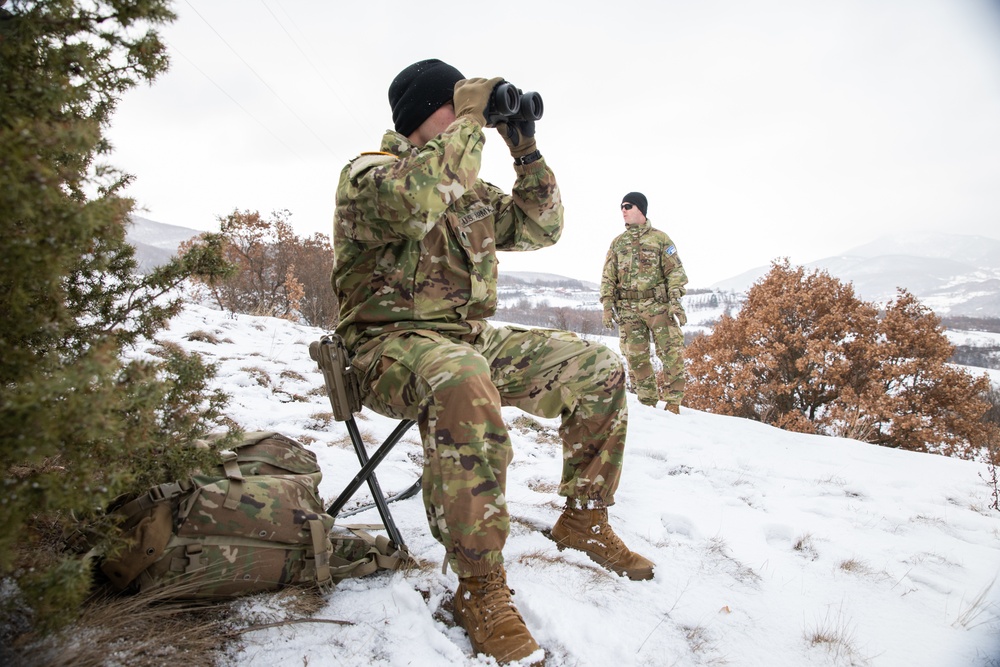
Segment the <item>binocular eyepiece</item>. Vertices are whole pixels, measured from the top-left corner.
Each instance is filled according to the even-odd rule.
[[[536,92],[523,92],[508,82],[502,82],[493,90],[485,116],[488,125],[493,126],[500,122],[521,121],[535,121],[541,119],[543,112],[543,104],[541,95]]]

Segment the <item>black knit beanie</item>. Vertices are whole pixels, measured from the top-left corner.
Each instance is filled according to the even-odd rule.
[[[647,214],[647,206],[648,206],[646,197],[642,193],[636,192],[630,192],[623,197],[622,204],[627,203],[625,202],[631,203],[637,207],[645,218]]]
[[[455,82],[465,78],[457,69],[437,59],[428,59],[412,64],[399,73],[389,87],[388,94],[395,130],[406,137],[412,134],[428,117],[453,98]]]

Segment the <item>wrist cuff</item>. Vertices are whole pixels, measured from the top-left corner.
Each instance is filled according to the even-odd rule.
[[[542,157],[540,151],[537,149],[523,156],[514,158],[514,164],[520,166],[529,164],[538,160]]]

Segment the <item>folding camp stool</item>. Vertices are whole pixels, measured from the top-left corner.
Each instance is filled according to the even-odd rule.
[[[316,362],[323,373],[325,385],[333,410],[334,419],[345,423],[351,440],[361,465],[361,469],[326,512],[336,518],[343,507],[363,483],[367,482],[373,498],[373,505],[366,505],[340,515],[347,516],[372,506],[377,507],[389,538],[398,549],[405,549],[405,544],[388,508],[388,503],[412,496],[420,489],[420,479],[403,492],[387,500],[375,475],[375,470],[415,421],[403,419],[370,458],[353,415],[361,410],[360,386],[358,376],[350,362],[350,355],[340,335],[324,335],[321,340],[312,342],[309,347],[310,357]]]

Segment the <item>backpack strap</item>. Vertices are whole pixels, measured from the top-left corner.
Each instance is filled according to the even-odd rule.
[[[305,524],[309,531],[312,541],[312,551],[311,556],[316,583],[322,586],[330,582],[332,578],[330,563],[332,549],[327,534],[326,528],[319,518],[306,520]]]
[[[128,530],[148,510],[160,503],[167,502],[189,491],[193,487],[188,481],[180,481],[161,484],[151,488],[148,492],[114,510],[114,514],[119,514],[125,517],[124,529]]]
[[[222,460],[222,466],[226,477],[229,481],[229,486],[225,500],[223,504],[226,509],[234,510],[239,506],[244,486],[244,478],[238,464],[238,458],[236,453],[229,450],[220,452]]]
[[[183,551],[178,551],[171,560],[169,568],[172,572],[189,574],[204,569],[207,565],[207,561],[203,554],[203,546],[198,543],[185,544]]]
[[[379,569],[398,570],[405,566],[412,565],[416,563],[406,547],[394,547],[393,543],[384,535],[372,536],[367,530],[385,529],[382,524],[351,524],[340,526],[350,531],[369,546],[366,556],[362,563],[366,560],[373,566],[364,573],[353,574],[352,576],[363,576]]]

